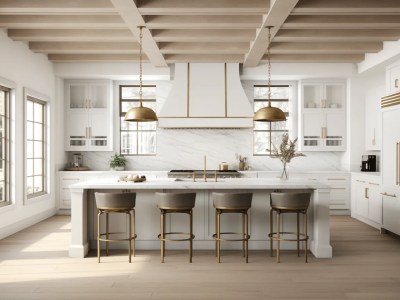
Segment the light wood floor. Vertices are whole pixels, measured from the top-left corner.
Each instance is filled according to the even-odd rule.
[[[281,264],[277,264],[267,251],[250,251],[249,264],[245,264],[238,251],[224,251],[222,259],[223,263],[217,265],[212,251],[196,251],[193,264],[188,264],[187,252],[179,251],[167,251],[166,264],[160,264],[158,251],[138,251],[133,263],[128,264],[126,252],[115,253],[98,264],[93,252],[90,257],[83,259],[69,258],[67,252],[70,236],[70,227],[69,216],[55,216],[19,233],[0,241],[0,299],[131,299],[328,299],[400,299],[400,240],[388,235],[382,235],[376,230],[349,217],[339,216],[332,217],[331,225],[334,259],[318,259],[311,257],[307,265],[291,251],[283,252]]]

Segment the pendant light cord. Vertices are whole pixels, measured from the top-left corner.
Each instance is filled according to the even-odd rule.
[[[271,31],[271,27],[269,25],[268,28],[268,41],[267,52],[268,74],[268,79],[267,83],[268,87],[268,104],[270,108],[271,106],[271,69],[270,52],[271,34],[270,29]]]
[[[140,86],[139,87],[140,107],[143,107],[142,102],[142,40],[143,36],[142,32],[143,26],[139,26],[140,32],[140,40],[139,57],[140,65],[139,78],[139,82]]]

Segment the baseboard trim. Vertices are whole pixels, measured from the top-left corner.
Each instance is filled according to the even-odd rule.
[[[54,216],[56,213],[56,209],[52,208],[24,219],[16,222],[14,223],[1,228],[0,235],[0,240],[5,238],[20,231],[29,227],[50,217]]]

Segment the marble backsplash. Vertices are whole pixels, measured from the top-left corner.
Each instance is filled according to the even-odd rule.
[[[157,155],[153,156],[129,156],[126,170],[159,170],[182,169],[203,169],[205,154],[207,157],[207,169],[217,169],[220,162],[227,162],[230,169],[238,169],[238,162],[235,154],[238,153],[243,156],[247,157],[247,165],[253,170],[281,170],[282,166],[281,162],[276,158],[272,158],[264,156],[253,156],[253,133],[251,129],[158,129],[157,134]],[[302,171],[316,171],[341,170],[341,152],[307,152],[305,157],[298,157],[293,159],[289,166],[289,170]],[[83,163],[93,170],[109,170],[109,161],[114,152],[83,152]]]

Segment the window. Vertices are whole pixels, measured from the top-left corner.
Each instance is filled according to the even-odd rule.
[[[9,190],[10,175],[9,168],[9,145],[10,147],[9,136],[10,121],[9,112],[9,98],[10,90],[0,85],[0,144],[1,142],[0,149],[1,153],[0,158],[0,206],[6,205],[10,203]]]
[[[278,146],[281,142],[282,134],[289,131],[291,120],[289,112],[289,100],[291,93],[291,87],[288,85],[271,85],[271,106],[278,107],[285,112],[287,118],[287,122],[254,122],[254,155],[271,155],[271,150],[273,149],[273,145]],[[268,105],[268,85],[254,85],[254,112],[258,111],[259,109]]]
[[[125,122],[124,119],[125,113],[132,107],[137,107],[140,105],[139,90],[139,85],[120,85],[120,152],[124,155],[156,155],[156,122]],[[146,85],[142,87],[142,98],[143,106],[156,110],[156,85]]]
[[[45,178],[46,162],[46,118],[46,103],[38,99],[28,96],[26,102],[26,190],[28,198],[32,198],[46,193],[46,182]]]

